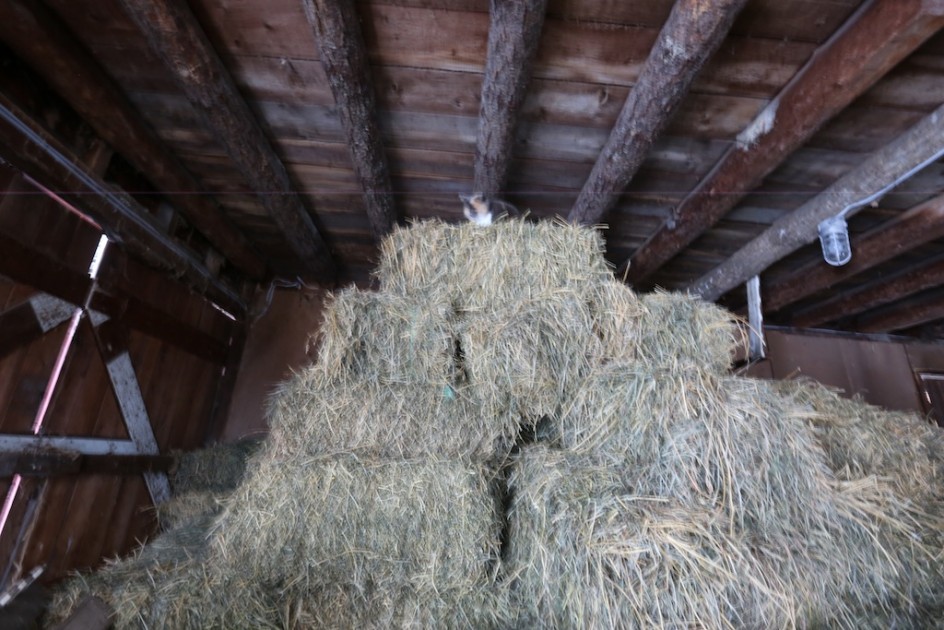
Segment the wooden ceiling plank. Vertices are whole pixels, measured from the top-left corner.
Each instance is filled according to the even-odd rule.
[[[812,327],[869,310],[885,304],[906,298],[916,293],[944,285],[944,259],[931,262],[870,284],[863,288],[844,293],[799,312],[790,319],[791,326]]]
[[[922,298],[902,304],[895,304],[859,319],[854,327],[857,331],[867,333],[888,333],[918,326],[944,318],[944,294],[927,298]]]
[[[485,75],[482,87],[474,167],[474,192],[490,197],[502,196],[507,182],[516,135],[517,120],[525,102],[534,58],[542,33],[547,0],[530,0],[515,2],[492,0],[490,4],[490,22]]]
[[[944,195],[940,195],[910,209],[887,223],[883,224],[852,240],[851,246],[853,254],[851,262],[841,267],[831,267],[821,260],[813,261],[796,269],[788,275],[765,286],[764,309],[771,313],[887,261],[913,248],[944,236]]]
[[[236,87],[229,73],[187,4],[179,0],[122,0],[122,5],[163,63],[171,70],[190,103],[199,113],[205,126],[226,150],[239,172],[257,194],[281,232],[291,252],[302,265],[302,275],[314,282],[333,282],[335,265],[327,246],[293,187],[289,176],[265,134]]]
[[[365,44],[361,32],[356,7],[348,0],[303,0],[305,14],[314,32],[322,65],[327,76],[350,151],[355,173],[363,190],[366,209],[372,232],[378,239],[390,232],[397,223],[397,213],[388,166],[378,121],[376,101]]]
[[[233,226],[210,198],[203,194],[204,188],[182,165],[146,122],[122,91],[53,12],[42,3],[22,0],[11,0],[0,3],[0,39],[25,61],[107,142],[150,180],[159,189],[173,193],[169,200],[186,215],[192,225],[206,237],[233,265],[254,279],[265,275],[265,263],[252,248],[247,238]],[[193,193],[183,198],[175,193]]]
[[[820,222],[837,214],[845,209],[847,218],[862,208],[849,205],[875,194],[934,158],[944,145],[944,105],[890,143],[874,153],[859,166],[848,173],[831,186],[793,212],[776,221],[766,230],[741,248],[723,263],[688,286],[689,291],[707,300],[716,300],[726,292],[767,269],[770,265],[816,239],[818,235],[817,228]]]
[[[109,237],[142,258],[183,278],[226,308],[237,314],[245,313],[245,303],[239,294],[209,271],[195,254],[163,231],[157,220],[128,195],[117,191],[100,179],[61,143],[5,96],[0,93],[0,144],[5,150],[3,158],[50,190],[59,191],[60,196],[86,213],[97,222]]]
[[[719,0],[708,5],[698,0],[677,0],[667,21],[660,33],[636,84],[627,97],[620,115],[589,176],[568,216],[570,222],[587,225],[599,223],[616,202],[620,193],[626,188],[645,158],[650,148],[681,103],[697,73],[711,54],[719,47],[745,0]]]
[[[897,2],[869,0],[819,49],[742,134],[711,171],[674,211],[672,218],[659,228],[630,259],[627,280],[632,283],[641,283],[723,217],[787,157],[812,137],[814,133],[944,25],[944,19],[939,12],[927,10],[927,3],[920,0],[904,0]]]

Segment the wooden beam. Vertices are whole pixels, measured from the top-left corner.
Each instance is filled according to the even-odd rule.
[[[944,318],[944,295],[924,296],[891,305],[857,319],[854,328],[860,332],[869,333],[888,333],[918,326]]]
[[[15,474],[25,477],[39,477],[68,476],[90,474],[135,475],[147,472],[166,472],[171,469],[176,460],[172,455],[84,455],[74,451],[44,450],[15,453],[0,453],[0,477],[10,477]]]
[[[246,311],[245,303],[238,293],[210,273],[191,251],[162,231],[154,218],[132,198],[105,183],[83,164],[58,140],[5,96],[0,93],[0,146],[4,149],[3,158],[53,192],[92,217],[105,231],[109,238],[141,257],[182,277],[226,308],[240,314]]]
[[[373,234],[379,238],[390,232],[397,223],[397,212],[376,109],[376,101],[366,48],[361,32],[355,3],[346,0],[304,0],[303,5],[308,21],[314,32],[321,62],[330,85],[351,155],[355,174],[363,190],[368,220]]]
[[[135,446],[138,454],[149,455],[159,455],[160,451],[148,414],[127,347],[127,332],[121,324],[93,311],[91,320],[100,354],[104,362],[128,435]],[[169,482],[166,474],[159,472],[145,472],[143,476],[154,505],[158,505],[170,499],[171,493]]]
[[[571,222],[587,225],[601,222],[638,170],[652,145],[678,108],[699,69],[723,41],[734,19],[747,0],[677,0],[659,36],[635,85],[627,97],[620,115],[568,217]]]
[[[293,187],[288,173],[276,154],[269,140],[240,94],[232,78],[186,2],[182,0],[121,0],[122,6],[141,31],[151,48],[169,69],[208,129],[231,158],[236,168],[254,191],[279,229],[290,251],[299,262],[303,277],[316,282],[332,282],[335,275],[335,265],[327,246]]]
[[[671,217],[630,257],[627,280],[638,285],[721,219],[788,156],[807,141],[818,129],[937,31],[944,23],[940,12],[928,12],[928,3],[921,0],[904,0],[893,2],[869,0],[830,39],[825,42],[729,149],[695,188],[673,211]]]
[[[944,236],[944,195],[939,195],[912,208],[890,221],[875,228],[851,241],[852,259],[849,264],[839,267],[832,267],[820,259],[793,270],[789,275],[774,282],[768,282],[765,288],[764,306],[768,313],[775,312],[787,305],[814,294],[921,245]]]
[[[76,308],[74,305],[46,294],[40,293],[0,314],[0,359],[15,350],[41,337],[47,332],[70,319]]]
[[[133,261],[113,247],[106,256],[100,269],[99,278],[100,290],[95,291],[90,302],[91,308],[111,317],[120,318],[131,327],[187,352],[216,363],[222,363],[227,356],[226,340],[209,335],[178,319],[165,309],[169,305],[190,297],[187,291],[161,274]],[[56,299],[71,305],[82,305],[92,284],[89,277],[34,249],[25,247],[13,238],[0,233],[0,274],[44,292],[47,300]],[[164,305],[156,304],[140,299],[136,294],[135,287],[156,282],[161,284],[161,294],[167,298]],[[3,341],[7,336],[6,324],[0,326],[0,356],[3,355]],[[27,328],[35,331],[35,327],[26,323]],[[47,315],[46,326],[51,323]]]
[[[203,444],[216,443],[226,427],[244,350],[248,336],[248,325],[244,322],[235,324],[230,340],[227,356],[218,379],[211,412],[203,438]]]
[[[139,455],[136,445],[130,440],[122,440],[86,437],[46,436],[9,434],[0,434],[0,453],[6,454],[33,451],[55,450],[75,452],[85,455]]]
[[[512,2],[501,0],[490,0],[490,21],[484,82],[482,86],[474,166],[474,192],[492,198],[503,197],[513,150],[517,120],[526,96],[531,73],[532,62],[540,40],[548,0],[523,0]]]
[[[791,325],[803,327],[812,327],[869,310],[885,304],[897,301],[926,290],[944,285],[944,259],[939,259],[931,262],[870,284],[865,287],[847,292],[803,310],[794,315],[790,320]]]
[[[0,1],[0,39],[25,61],[107,142],[160,190],[174,192],[171,202],[184,213],[191,224],[237,268],[256,280],[265,275],[265,263],[253,249],[248,240],[225,216],[218,206],[205,193],[205,188],[187,170],[143,118],[121,89],[55,14],[41,2],[22,0]]]
[[[943,105],[886,146],[879,150],[828,188],[796,210],[774,222],[770,227],[731,256],[723,263],[687,287],[688,291],[710,301],[716,300],[729,290],[743,283],[752,276],[759,274],[773,263],[818,238],[817,225],[847,208],[849,217],[862,208],[849,206],[875,194],[920,166],[935,158],[944,146],[944,107]]]

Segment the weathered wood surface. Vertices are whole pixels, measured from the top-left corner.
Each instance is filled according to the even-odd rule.
[[[85,455],[75,452],[67,451],[47,450],[21,453],[0,453],[0,477],[7,477],[16,474],[25,477],[71,476],[89,474],[138,475],[146,472],[169,471],[176,460],[172,455]]]
[[[773,263],[817,238],[817,226],[823,220],[833,216],[851,204],[876,192],[934,156],[944,145],[944,105],[887,146],[874,153],[858,167],[847,174],[811,201],[779,220],[720,265],[690,285],[689,291],[707,300],[714,300],[752,276],[760,273]],[[854,208],[846,216],[852,216],[859,208]]]
[[[236,230],[209,197],[203,194],[203,187],[182,166],[179,161],[148,125],[117,85],[52,12],[41,3],[11,0],[0,4],[0,39],[31,65],[95,130],[107,142],[140,170],[160,189],[175,193],[171,200],[186,214],[189,221],[237,267],[256,279],[265,274],[265,264],[253,250],[245,236]],[[184,197],[178,193],[191,193]]]
[[[888,333],[920,326],[944,318],[944,295],[934,294],[929,296],[924,295],[897,303],[861,317],[856,320],[855,326],[858,331],[866,333]]]
[[[397,212],[379,125],[372,77],[356,8],[348,0],[303,0],[305,15],[314,32],[322,65],[332,92],[353,164],[353,168],[364,194],[364,201],[372,231],[378,239],[391,231],[397,222]]]
[[[674,6],[669,18],[653,46],[643,70],[624,104],[620,115],[573,207],[568,214],[568,221],[589,226],[601,221],[638,170],[656,137],[661,133],[687,93],[694,78],[710,55],[719,47],[738,12],[744,4],[744,0],[723,0],[707,6],[695,0],[679,0]]]
[[[220,144],[224,146],[243,177],[261,198],[262,203],[282,231],[284,239],[303,268],[306,276],[313,281],[333,282],[334,264],[327,246],[297,194],[285,169],[197,20],[186,4],[172,0],[122,0],[122,5],[164,64],[173,71],[180,87]]]
[[[48,331],[69,320],[76,307],[63,300],[39,293],[26,301],[0,313],[0,359],[16,349],[39,338]]]
[[[729,149],[707,178],[696,187],[674,211],[672,217],[631,259],[627,280],[634,283],[643,281],[720,219],[792,152],[801,146],[822,126],[944,25],[944,17],[926,14],[921,0],[904,0],[900,2],[868,2],[821,48],[745,131],[743,139]]]
[[[519,113],[524,103],[530,79],[532,62],[540,42],[547,0],[523,0],[519,2],[506,2],[491,0],[490,5],[490,21],[485,72],[481,92],[474,167],[474,180],[472,191],[490,197],[502,197],[510,168]]]

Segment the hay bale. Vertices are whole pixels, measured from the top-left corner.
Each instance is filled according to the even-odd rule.
[[[662,369],[677,370],[691,369],[708,370],[721,374],[727,373],[737,349],[746,347],[745,329],[736,325],[735,317],[728,310],[686,294],[657,291],[640,297],[640,302],[645,311],[643,318],[644,324],[635,343],[635,358],[644,364]]]
[[[610,278],[594,285],[588,296],[588,303],[592,314],[595,334],[599,341],[599,362],[604,363],[611,361],[629,361],[637,359],[637,347],[648,313],[642,302],[628,286],[614,278]]]
[[[260,448],[261,440],[255,439],[246,439],[235,442],[215,444],[203,449],[175,453],[176,459],[175,466],[169,474],[169,478],[174,494],[205,491],[217,493],[231,490],[237,487],[245,475],[248,459]]]
[[[219,513],[221,506],[221,501],[224,493],[208,491],[192,491],[172,496],[171,499],[155,507],[161,531],[173,530],[199,519]]]
[[[470,391],[486,416],[508,415],[533,419],[546,415],[559,415],[562,403],[568,400],[590,370],[594,358],[599,354],[589,308],[580,296],[564,290],[529,301],[518,301],[506,309],[496,309],[487,313],[470,313],[460,328],[461,345]]]
[[[584,291],[613,275],[603,255],[603,240],[596,230],[561,223],[514,221],[504,221],[487,230],[468,223],[449,225],[436,221],[429,221],[396,230],[382,243],[377,275],[383,292],[423,299],[432,298],[452,304],[458,313],[505,308],[518,300],[528,300],[561,289]]]
[[[280,387],[272,399],[268,416],[271,430],[267,450],[280,455],[301,457],[356,451],[377,457],[408,458],[425,456],[440,457],[471,457],[487,460],[507,451],[518,431],[518,419],[508,415],[488,416],[480,410],[467,387],[430,382],[399,386],[368,381],[352,381],[323,387],[316,368],[307,368]]]
[[[455,336],[452,306],[448,302],[424,300],[420,302],[393,295],[349,289],[332,296],[325,303],[323,320],[319,333],[318,358],[314,372],[326,384],[358,381],[400,386],[428,383],[446,385],[455,381]]]

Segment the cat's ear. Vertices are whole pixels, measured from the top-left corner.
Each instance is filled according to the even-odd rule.
[[[466,204],[471,204],[474,195],[469,195],[459,194],[458,196],[460,200],[461,201]]]

